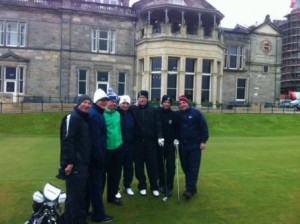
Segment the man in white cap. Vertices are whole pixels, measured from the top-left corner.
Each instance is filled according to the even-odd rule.
[[[92,209],[92,213],[91,220],[97,222],[108,222],[112,221],[112,217],[106,214],[103,203],[103,193],[105,185],[105,160],[107,144],[107,131],[105,119],[103,114],[109,99],[106,93],[101,89],[99,89],[94,92],[93,104],[89,114],[89,123],[91,135],[92,147],[90,171],[90,198],[93,210]]]
[[[120,97],[118,110],[121,116],[121,125],[123,141],[123,149],[124,151],[122,167],[123,167],[123,184],[124,190],[127,195],[131,196],[135,195],[131,187],[131,184],[133,180],[134,172],[133,163],[134,141],[134,119],[132,114],[130,110],[129,110],[131,102],[131,100],[129,96],[128,95],[124,95]]]

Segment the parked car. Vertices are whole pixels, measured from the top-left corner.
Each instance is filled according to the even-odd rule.
[[[290,104],[292,108],[297,108],[300,102],[300,99],[297,99],[292,101],[291,100]]]
[[[283,99],[285,100],[280,100],[279,105],[280,108],[290,108],[291,107],[291,103],[292,101],[288,99]]]

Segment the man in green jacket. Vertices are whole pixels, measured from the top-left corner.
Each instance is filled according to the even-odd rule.
[[[107,201],[116,205],[122,206],[123,204],[121,198],[116,196],[119,190],[119,185],[121,177],[123,156],[123,144],[121,128],[121,120],[119,112],[116,110],[118,103],[118,96],[111,91],[108,93],[109,99],[106,109],[104,112],[104,117],[106,122],[107,130],[107,151],[105,164],[107,177]]]

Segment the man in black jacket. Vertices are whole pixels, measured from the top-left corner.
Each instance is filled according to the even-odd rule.
[[[72,112],[67,125],[66,134],[62,140],[62,159],[64,164],[66,164],[64,171],[66,176],[66,189],[67,197],[65,205],[65,224],[86,224],[86,207],[85,202],[88,173],[88,168],[90,160],[90,141],[91,143],[88,121],[88,113],[92,102],[89,96],[83,95],[78,97],[77,104]]]
[[[135,142],[134,158],[135,166],[135,174],[138,181],[138,187],[141,195],[147,195],[147,188],[146,177],[144,171],[144,163],[146,166],[147,172],[150,184],[150,188],[154,197],[159,197],[158,184],[158,163],[157,144],[157,140],[160,145],[163,145],[164,141],[163,136],[162,138],[161,122],[156,109],[148,104],[148,91],[143,90],[138,93],[138,105],[131,106],[131,110],[135,120],[134,132]]]
[[[159,174],[159,181],[160,191],[170,197],[172,193],[175,173],[175,155],[176,151],[175,148],[175,144],[178,144],[178,117],[175,111],[171,110],[172,103],[172,99],[169,95],[164,95],[161,102],[162,106],[158,108],[158,113],[161,119],[163,136],[165,140],[164,147],[159,147],[159,169],[160,167]]]

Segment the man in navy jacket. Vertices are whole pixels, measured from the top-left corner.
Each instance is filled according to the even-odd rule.
[[[202,113],[198,110],[189,106],[188,98],[183,95],[178,98],[179,110],[178,114],[179,118],[179,152],[181,164],[183,170],[186,178],[186,190],[183,195],[188,201],[197,191],[197,183],[201,160],[202,152],[206,147],[206,143],[209,137],[208,126],[205,118]]]

